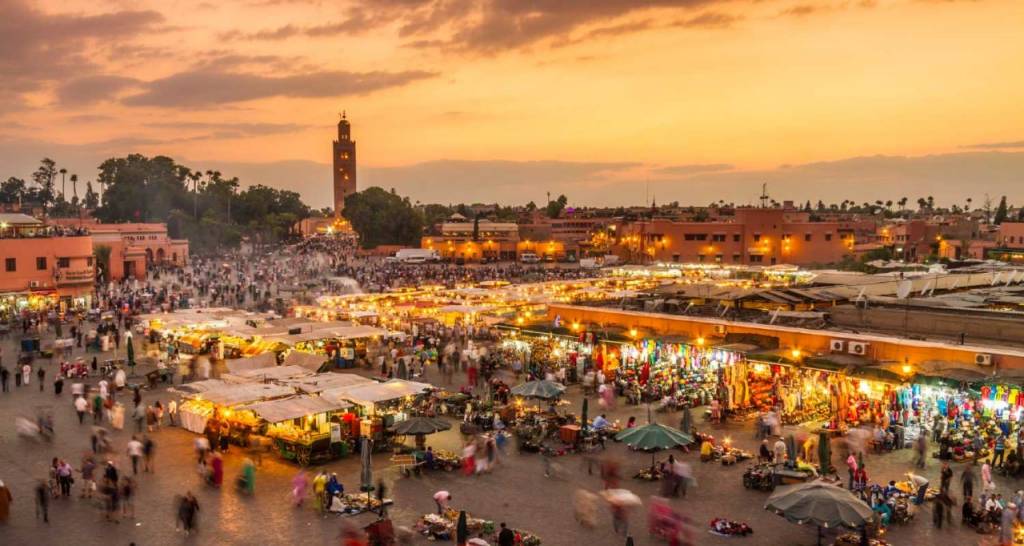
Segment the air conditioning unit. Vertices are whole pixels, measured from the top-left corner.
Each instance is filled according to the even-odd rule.
[[[718,324],[714,326],[714,332],[719,335],[724,335],[727,333],[726,330],[727,329],[726,325]]]
[[[848,344],[848,353],[859,356],[866,356],[869,343],[865,342],[860,342],[850,341]]]
[[[846,340],[838,339],[830,339],[830,351],[833,353],[841,353],[846,352],[846,347],[847,343]]]
[[[29,287],[32,288],[39,288],[41,285],[40,281],[29,281]]]
[[[979,353],[975,355],[975,364],[979,366],[992,366],[992,354]]]

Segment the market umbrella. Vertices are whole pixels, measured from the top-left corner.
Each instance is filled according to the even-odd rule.
[[[674,428],[656,423],[651,423],[644,426],[625,430],[618,433],[615,438],[620,441],[635,449],[652,452],[652,467],[654,463],[654,451],[693,444],[693,437]]]
[[[370,501],[370,492],[374,490],[371,462],[372,441],[364,436],[362,442],[360,455],[361,459],[361,490],[367,492],[367,504],[369,507]]]
[[[127,358],[128,364],[134,374],[134,368],[136,364],[135,359],[135,353],[133,339],[129,336],[127,339],[126,349],[127,353]]]
[[[828,432],[819,432],[818,447],[818,451],[820,474],[825,475],[830,474],[832,470],[831,459],[830,438]]]
[[[459,546],[464,546],[467,544],[469,536],[466,513],[464,510],[459,513],[456,529],[456,544]]]
[[[582,402],[581,423],[581,428],[584,433],[588,428],[588,414],[589,402],[587,398],[584,398]]]
[[[425,442],[424,436],[451,429],[451,424],[443,419],[427,417],[417,416],[396,424],[392,429],[396,434],[403,435],[414,435],[416,438],[416,445],[418,449],[422,449]]]
[[[874,514],[870,507],[845,488],[822,482],[811,482],[779,488],[770,496],[765,505],[765,510],[771,510],[784,517],[791,522],[799,524],[810,524],[818,526],[818,544],[821,545],[821,529],[843,526],[857,528],[873,522]]]
[[[693,437],[674,428],[657,423],[652,423],[645,426],[627,429],[618,433],[615,438],[636,449],[643,450],[653,450],[668,449],[673,447],[689,445],[694,443]]]
[[[511,389],[511,393],[518,396],[546,399],[552,399],[560,397],[566,388],[562,385],[553,381],[541,380],[537,380],[524,383]]]

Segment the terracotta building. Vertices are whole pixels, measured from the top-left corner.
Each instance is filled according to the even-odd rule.
[[[0,221],[0,315],[7,315],[27,308],[36,309],[57,303],[64,309],[90,306],[95,276],[92,238],[85,229],[49,225],[35,218],[22,214],[1,213]]]
[[[91,232],[94,251],[99,256],[101,247],[109,248],[109,264],[98,264],[97,276],[104,281],[119,280],[127,277],[144,278],[152,265],[167,265],[184,266],[188,264],[189,245],[186,239],[173,239],[168,236],[166,224],[152,223],[120,223],[104,224],[90,218],[85,220],[71,219],[54,219],[55,224],[71,227],[81,227]]]
[[[627,261],[638,262],[650,261],[758,265],[788,264],[801,265],[835,263],[851,252],[854,242],[854,227],[841,222],[810,222],[808,213],[774,208],[737,208],[731,221],[703,222],[683,222],[667,219],[656,219],[615,226],[617,241],[614,251]]]
[[[995,246],[987,251],[987,257],[1003,261],[1019,263],[1024,262],[1024,222],[1004,222],[999,225]]]

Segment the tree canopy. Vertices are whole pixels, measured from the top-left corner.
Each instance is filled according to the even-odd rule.
[[[298,193],[258,185],[239,191],[240,181],[236,178],[225,179],[219,171],[194,171],[165,156],[147,157],[136,153],[125,157],[108,159],[100,165],[97,181],[104,189],[94,216],[105,222],[167,222],[170,236],[187,238],[194,249],[201,252],[224,246],[236,246],[245,232],[257,242],[272,242],[289,238],[294,223],[310,214],[310,208],[302,202]],[[96,195],[88,183],[84,202],[96,201]]]
[[[350,222],[360,238],[360,244],[365,248],[371,248],[381,245],[399,245],[418,246],[423,231],[424,221],[423,214],[411,204],[408,198],[401,198],[393,189],[389,192],[379,187],[372,187],[346,197],[343,215]]]

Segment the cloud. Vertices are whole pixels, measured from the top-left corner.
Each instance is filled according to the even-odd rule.
[[[805,17],[817,13],[829,8],[824,8],[810,4],[798,4],[800,5],[793,6],[780,11],[778,16],[799,17]]]
[[[384,89],[403,86],[412,82],[433,77],[438,74],[424,71],[382,72],[378,71],[361,73],[341,71],[315,71],[286,76],[270,76],[202,68],[179,73],[143,84],[142,92],[125,98],[122,102],[131,106],[202,108],[272,97],[309,98],[367,94]]]
[[[735,169],[735,166],[731,164],[719,163],[715,164],[697,164],[675,165],[660,167],[653,169],[653,173],[673,176],[684,176],[702,173],[728,171]]]
[[[1017,141],[995,142],[974,144],[962,146],[961,148],[987,150],[1003,149],[1016,148],[1024,148],[1024,140]]]
[[[743,16],[729,14],[717,12],[705,12],[691,18],[677,21],[670,26],[689,28],[696,28],[715,29],[730,28],[736,23],[743,20]]]
[[[162,122],[148,123],[147,126],[159,128],[170,129],[177,131],[204,131],[203,138],[218,139],[240,138],[293,133],[314,127],[306,124],[284,123],[245,123],[181,121],[179,122]]]
[[[131,78],[112,75],[94,75],[75,79],[61,85],[57,88],[57,96],[60,102],[66,105],[75,106],[89,105],[110,98],[120,92],[136,84],[138,80]]]
[[[527,2],[513,2],[502,0],[362,0],[361,8],[367,11],[368,20],[380,24],[396,21],[400,22],[399,36],[410,39],[406,45],[413,47],[432,47],[474,53],[490,54],[505,50],[524,48],[549,39],[556,46],[570,45],[578,42],[645,30],[656,26],[649,22],[622,20],[641,13],[653,11],[682,12],[724,3],[730,0],[590,0],[586,1],[538,0]],[[692,26],[712,26],[712,16],[700,22],[697,16]],[[720,27],[725,19],[719,16],[717,23]],[[584,31],[579,37],[572,38],[577,31]],[[445,40],[438,40],[438,36],[445,36]]]
[[[379,26],[387,21],[379,17],[372,16],[362,9],[352,9],[347,19],[334,22],[307,26],[292,24],[287,24],[273,29],[269,29],[248,33],[234,31],[221,35],[226,39],[241,39],[261,41],[278,41],[300,36],[312,38],[322,38],[348,34],[360,34]]]
[[[38,90],[48,82],[58,81],[70,75],[89,75],[99,69],[90,54],[96,46],[109,47],[155,29],[165,19],[158,12],[147,10],[128,10],[92,15],[44,12],[21,0],[0,0],[0,61],[0,78],[5,82],[0,91],[0,101],[10,100],[22,93]]]

